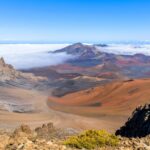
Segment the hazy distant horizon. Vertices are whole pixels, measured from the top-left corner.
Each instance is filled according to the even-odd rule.
[[[8,44],[4,43],[6,44],[0,44],[0,57],[4,57],[5,61],[10,64],[14,66],[17,69],[27,69],[31,68],[48,66],[61,64],[68,60],[68,59],[72,59],[75,57],[65,53],[59,54],[54,54],[48,53],[48,52],[60,49],[69,45],[71,45],[69,43],[63,44],[28,44],[19,44],[21,43],[15,44]],[[112,43],[108,44],[107,43],[108,47],[99,47],[99,50],[104,52],[116,54],[121,55],[133,55],[138,53],[144,54],[150,56],[150,43],[139,43],[139,42],[134,44],[120,43]]]

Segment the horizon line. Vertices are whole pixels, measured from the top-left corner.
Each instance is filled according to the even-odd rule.
[[[0,44],[67,44],[82,43],[101,44],[113,43],[120,44],[118,43],[122,44],[121,43],[125,44],[132,43],[142,43],[140,44],[145,43],[149,43],[150,45],[150,40],[104,40],[102,41],[103,40],[95,41],[85,41],[87,40],[83,41],[76,41],[78,40],[74,41],[48,41],[44,40],[46,41],[40,40],[41,41],[37,40],[38,41],[34,40],[36,41],[25,40],[21,41],[17,40],[0,40]]]

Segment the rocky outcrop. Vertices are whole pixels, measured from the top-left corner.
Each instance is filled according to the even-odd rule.
[[[150,134],[150,104],[146,104],[145,106],[141,106],[139,107],[134,111],[132,115],[125,124],[125,125],[120,128],[120,129],[116,131],[116,135],[120,135],[126,137],[144,137]]]
[[[17,71],[10,65],[6,64],[3,58],[0,58],[0,81],[11,80],[15,79],[15,78],[20,76],[21,73]]]
[[[53,139],[64,139],[69,136],[78,134],[78,131],[74,129],[70,128],[63,129],[59,129],[54,127],[53,123],[49,123],[47,124],[43,124],[42,127],[37,127],[35,130],[36,133],[38,138],[40,139],[44,139],[48,140]]]
[[[117,148],[111,149],[110,150],[150,150],[150,137],[148,136],[147,136],[143,138],[126,138],[120,137],[120,142]],[[106,149],[108,150],[110,149]]]
[[[23,78],[24,79],[33,80],[35,81],[40,80],[44,80],[47,79],[43,77],[39,77],[32,75],[34,74],[28,73],[23,73],[14,69],[12,65],[6,64],[3,58],[0,58],[0,81],[5,81],[17,79]]]
[[[6,132],[0,133],[0,149],[3,150],[69,150],[71,149],[61,144],[63,142],[60,142],[60,137],[55,138],[54,134],[55,133],[53,132],[60,131],[55,129],[52,123],[48,123],[47,125],[42,125],[44,126],[34,129],[36,130],[31,130],[29,126],[27,125],[22,125],[18,128],[12,133],[10,134]],[[49,133],[51,136],[51,138],[49,139],[45,136],[44,135],[44,134],[48,135]]]
[[[39,138],[51,139],[53,137],[51,136],[56,136],[57,130],[54,128],[53,123],[48,123],[47,125],[45,124],[42,125],[44,126],[36,128],[35,131],[37,134]]]
[[[9,85],[17,86],[18,84],[18,86],[27,84],[28,83],[33,83],[41,81],[46,81],[47,79],[46,77],[42,77],[36,76],[31,73],[23,73],[19,71],[18,71],[10,65],[5,63],[4,59],[2,58],[0,58],[0,83],[1,81],[0,86],[3,83],[7,83]]]

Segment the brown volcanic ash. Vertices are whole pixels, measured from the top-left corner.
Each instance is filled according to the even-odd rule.
[[[124,122],[131,113],[137,106],[147,102],[149,102],[150,96],[149,87],[150,89],[150,80],[148,79],[138,79],[136,80],[120,81],[108,84],[103,86],[92,88],[82,91],[66,95],[66,96],[60,98],[52,97],[49,98],[49,106],[54,109],[57,110],[66,112],[80,115],[89,116],[100,118],[105,117],[103,118],[120,118],[124,117]],[[118,120],[119,123],[119,119]]]
[[[72,93],[83,90],[87,89],[101,85],[103,85],[109,82],[110,82],[110,81],[103,78],[96,77],[84,76],[80,76],[70,79],[62,79],[58,80],[52,84],[56,86],[57,87],[53,89],[51,94],[55,96],[56,96],[60,97],[70,93]]]
[[[42,86],[48,82],[45,78],[37,77],[32,74],[20,73],[22,72],[17,71],[11,66],[6,64],[3,59],[0,59],[0,115],[1,113],[0,122],[0,128],[5,128],[10,129],[15,127],[19,125],[20,124],[25,123],[30,125],[33,127],[35,127],[48,122],[52,121],[59,128],[72,128],[81,129],[100,128],[104,128],[105,124],[108,124],[109,121],[105,120],[100,121],[96,119],[73,115],[60,112],[54,111],[48,108],[47,103],[47,98],[49,93],[46,92],[47,88],[47,86],[44,90],[44,92],[37,90],[36,86]],[[106,127],[112,131],[113,130],[114,132],[114,128],[115,127],[110,124]],[[95,122],[95,124],[92,123]],[[44,79],[44,84],[43,82]]]

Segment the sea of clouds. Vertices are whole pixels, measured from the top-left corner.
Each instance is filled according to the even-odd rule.
[[[72,59],[75,57],[64,53],[55,54],[53,53],[48,53],[48,52],[60,49],[65,47],[69,45],[70,44],[0,44],[0,57],[4,57],[6,63],[13,65],[16,69],[27,69],[37,67],[41,67],[51,65],[55,65],[60,64],[70,59]],[[100,50],[105,52],[117,54],[129,55],[133,55],[137,53],[141,53],[150,56],[150,44],[108,44],[108,47],[100,47]]]
[[[5,59],[6,63],[13,65],[16,69],[27,69],[35,67],[41,67],[51,65],[55,65],[60,64],[68,60],[73,58],[73,56],[69,55],[68,55],[65,53],[56,54],[50,53],[48,52],[53,51],[67,46],[70,44],[0,44],[0,57],[2,57]]]
[[[150,56],[150,44],[108,44],[108,47],[99,48],[101,49],[101,50],[105,52],[117,54],[122,55],[131,55],[138,54],[142,54]]]

